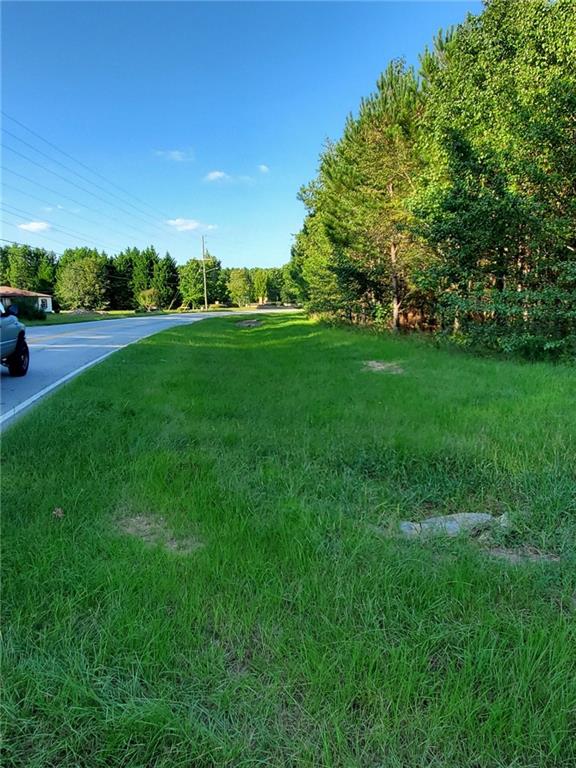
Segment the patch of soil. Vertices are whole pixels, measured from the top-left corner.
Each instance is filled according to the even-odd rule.
[[[404,370],[400,365],[394,362],[389,362],[374,360],[369,361],[364,361],[364,370],[366,371],[381,372],[396,375],[403,374]]]
[[[167,550],[181,554],[188,554],[202,547],[203,543],[198,539],[193,537],[177,539],[162,517],[153,518],[143,515],[122,518],[119,524],[119,529],[125,534],[138,538],[146,544],[151,546],[158,545]]]
[[[237,322],[235,326],[242,328],[252,328],[257,327],[262,325],[262,321],[257,319],[253,319],[247,320]]]
[[[513,564],[518,564],[528,562],[556,562],[560,561],[560,557],[554,554],[541,552],[532,548],[527,548],[519,550],[508,549],[501,547],[494,547],[486,550],[486,552],[489,556],[501,559]]]

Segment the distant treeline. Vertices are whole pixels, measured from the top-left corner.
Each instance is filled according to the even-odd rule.
[[[145,249],[129,248],[113,256],[86,247],[66,249],[58,259],[53,252],[25,245],[13,244],[0,248],[0,284],[52,294],[57,308],[68,309],[163,309],[183,307],[198,308],[204,305],[203,263],[201,259],[193,259],[179,267],[168,252],[162,258],[152,245]],[[207,252],[205,262],[208,303],[215,304],[244,306],[254,302],[278,302],[289,303],[295,300],[297,293],[296,286],[292,285],[287,268],[223,268],[217,258]]]
[[[341,138],[322,151],[317,177],[299,192],[308,214],[294,245],[289,270],[292,283],[298,285],[298,297],[309,309],[357,322],[375,323],[394,328],[408,326],[434,329],[461,342],[534,356],[569,353],[576,347],[576,11],[575,0],[490,0],[483,11],[447,33],[439,33],[431,50],[423,51],[418,72],[395,60],[378,80],[376,92],[362,101],[356,115],[348,118]]]

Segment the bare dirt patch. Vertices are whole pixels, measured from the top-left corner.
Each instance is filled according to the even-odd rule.
[[[494,547],[486,550],[487,554],[492,557],[504,560],[512,564],[520,564],[528,562],[560,562],[560,557],[554,554],[541,552],[532,548],[527,548],[519,550],[509,549],[501,547]]]
[[[237,322],[235,326],[242,328],[252,328],[257,327],[262,325],[262,321],[257,319],[250,320],[246,320]]]
[[[387,374],[398,375],[403,374],[405,371],[398,363],[374,360],[364,361],[364,366],[363,370],[367,371],[387,373]]]
[[[163,517],[150,517],[142,514],[123,518],[118,525],[121,532],[139,539],[149,546],[160,546],[167,550],[181,554],[188,554],[202,547],[203,543],[196,537],[176,538]]]

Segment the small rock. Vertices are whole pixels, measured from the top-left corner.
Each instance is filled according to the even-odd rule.
[[[421,528],[423,533],[438,533],[450,536],[456,536],[463,532],[470,532],[484,528],[491,524],[495,520],[489,513],[455,513],[457,514],[428,518],[421,522]]]
[[[400,532],[404,535],[408,537],[414,537],[419,535],[421,531],[421,527],[419,523],[415,523],[410,521],[400,521],[399,526]]]
[[[394,375],[404,374],[404,370],[398,363],[374,360],[364,361],[364,370],[371,371],[382,372]]]
[[[409,521],[402,521],[399,526],[401,533],[406,536],[416,536],[420,534],[456,536],[465,532],[473,532],[485,528],[495,522],[495,518],[491,515],[487,513],[458,513],[450,515],[440,516],[427,518],[420,523],[416,523]]]
[[[498,547],[487,550],[487,553],[492,557],[502,559],[510,563],[516,564],[528,562],[560,562],[560,557],[554,554],[541,552],[531,548],[527,548],[519,550],[515,550]]]

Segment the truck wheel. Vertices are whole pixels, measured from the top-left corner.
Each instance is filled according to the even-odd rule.
[[[26,375],[29,365],[29,350],[25,338],[19,338],[15,351],[7,360],[10,375],[18,377]]]

